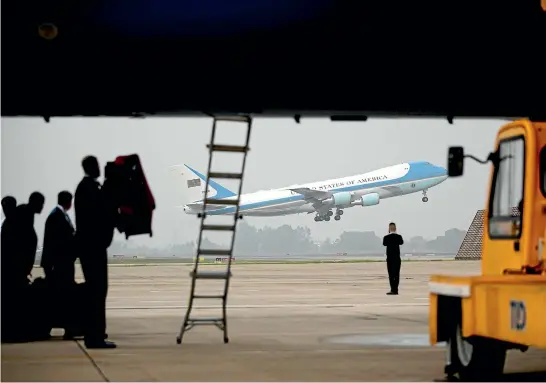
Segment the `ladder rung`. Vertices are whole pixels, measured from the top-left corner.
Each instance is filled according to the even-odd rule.
[[[226,270],[222,271],[199,270],[196,272],[192,271],[191,273],[190,271],[190,276],[195,278],[198,279],[226,279],[230,277],[231,277],[231,272]]]
[[[209,174],[209,178],[215,178],[234,179],[242,179],[243,174],[239,173],[219,172],[210,172]]]
[[[250,117],[249,116],[237,115],[234,115],[230,116],[221,116],[215,117],[213,118],[217,121],[225,121],[244,122],[248,122],[250,121]]]
[[[203,317],[205,318],[191,318],[186,321],[189,323],[211,323],[224,322],[223,318],[207,318]]]
[[[219,225],[207,224],[203,224],[202,229],[202,230],[221,231],[234,231],[236,226],[234,225]]]
[[[216,144],[211,146],[210,144],[207,144],[207,147],[212,151],[234,152],[246,152],[250,149],[246,146],[230,145],[221,145],[223,144],[216,145]]]
[[[193,298],[200,299],[222,299],[225,297],[222,295],[194,295]]]
[[[229,256],[232,254],[232,250],[224,249],[198,249],[198,254],[203,255],[217,255],[221,256],[222,255]]]
[[[205,205],[206,204],[215,205],[238,205],[239,203],[239,199],[226,200],[222,200],[210,198],[208,198],[204,200]]]

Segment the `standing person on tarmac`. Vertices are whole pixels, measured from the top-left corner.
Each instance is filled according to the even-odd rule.
[[[15,198],[11,196],[7,196],[1,199],[2,208],[5,217],[1,225],[1,238],[0,240],[1,244],[2,266],[2,284],[6,290],[9,290],[9,285],[8,280],[13,274],[13,267],[16,250],[17,250],[14,242],[16,235],[13,230],[14,225],[17,202]]]
[[[82,269],[86,283],[88,320],[85,329],[85,347],[90,348],[115,348],[116,344],[106,340],[106,300],[108,288],[108,275],[107,252],[113,233],[108,212],[108,205],[101,190],[101,186],[97,179],[100,175],[100,170],[97,158],[93,156],[88,156],[83,159],[82,164],[85,176],[76,189],[75,197],[76,238],[78,245]]]
[[[400,247],[404,242],[402,236],[396,233],[396,224],[392,221],[389,225],[389,233],[383,239],[383,244],[386,248],[387,264],[388,276],[389,274],[390,291],[386,295],[398,295],[398,291],[401,265]]]
[[[15,264],[17,255],[17,247],[15,243],[16,231],[14,230],[17,201],[13,196],[5,196],[1,201],[2,209],[5,217],[1,225],[1,248],[0,252],[1,256],[1,307],[2,311],[1,332],[1,336],[2,342],[15,340],[13,333],[15,326],[18,322],[16,316],[16,307],[14,305],[18,298],[14,296],[13,292],[15,268]]]
[[[71,339],[81,334],[81,324],[79,320],[79,310],[75,307],[83,301],[76,296],[75,265],[77,250],[75,242],[75,228],[68,214],[72,206],[73,195],[67,191],[62,191],[58,194],[57,205],[46,219],[41,264],[50,287],[50,302],[57,302],[53,307],[60,310],[61,322],[65,330],[64,339]]]
[[[15,211],[15,244],[18,254],[14,264],[16,264],[14,272],[17,283],[23,286],[28,286],[35,260],[38,243],[38,237],[34,227],[34,219],[36,214],[41,214],[45,201],[44,195],[39,192],[33,192],[30,196],[27,204],[22,204],[17,207]]]

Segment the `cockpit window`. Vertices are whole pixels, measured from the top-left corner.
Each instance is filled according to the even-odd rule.
[[[500,142],[498,150],[500,162],[495,168],[489,208],[489,234],[492,239],[515,239],[521,236],[524,201],[525,153],[525,144],[523,135],[522,136],[506,139]]]

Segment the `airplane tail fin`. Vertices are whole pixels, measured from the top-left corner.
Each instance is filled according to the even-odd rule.
[[[178,179],[179,184],[185,192],[186,197],[193,202],[202,200],[205,194],[206,176],[196,170],[185,164],[181,165],[175,165],[170,167],[172,171]],[[223,186],[212,180],[209,180],[209,198],[220,199],[236,196],[236,194]]]

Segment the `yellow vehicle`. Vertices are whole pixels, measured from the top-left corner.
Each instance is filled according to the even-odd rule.
[[[489,196],[484,217],[484,226],[481,267],[481,276],[455,276],[433,275],[429,283],[430,297],[429,323],[431,345],[447,341],[445,373],[450,377],[456,377],[464,381],[473,381],[495,379],[503,372],[507,349],[516,349],[524,351],[531,347],[546,349],[546,267],[544,263],[546,230],[546,123],[521,120],[509,123],[501,128],[497,135],[495,149],[484,162],[470,155],[465,155],[462,147],[449,148],[448,174],[453,177],[463,175],[463,158],[471,158],[482,163],[492,162]]]

